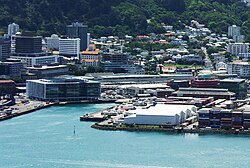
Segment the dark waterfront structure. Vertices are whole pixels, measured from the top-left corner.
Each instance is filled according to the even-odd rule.
[[[12,95],[16,93],[16,86],[14,81],[10,80],[0,80],[0,96],[8,95]]]
[[[52,79],[28,80],[26,86],[26,92],[28,97],[37,99],[41,100],[52,101],[72,101],[91,100],[96,100],[100,98],[101,91],[101,87],[99,82],[87,80],[88,79],[66,78],[54,78]]]
[[[81,24],[83,23],[74,22],[76,23],[72,23],[72,25],[68,25],[66,28],[66,33],[69,38],[80,38],[80,49],[81,51],[85,51],[87,49],[88,45],[87,42],[88,44],[88,34],[87,36],[88,26],[86,25]]]
[[[236,93],[236,98],[239,99],[243,99],[247,97],[247,84],[245,80],[246,79],[224,79],[220,81],[220,85],[219,83],[220,88],[227,89],[232,92]]]
[[[21,61],[22,60],[11,59],[9,59],[3,62],[0,62],[0,73],[1,77],[2,75],[6,77],[20,77],[21,75],[21,71],[23,67],[23,65]]]
[[[1,38],[0,39],[0,61],[3,61],[9,58],[10,56],[11,41],[9,39]]]

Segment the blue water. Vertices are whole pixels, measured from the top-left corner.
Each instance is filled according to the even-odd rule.
[[[192,168],[199,167],[250,167],[250,137],[215,135],[181,134],[151,133],[141,132],[111,131],[103,131],[90,128],[91,123],[87,122],[79,122],[79,116],[85,113],[95,111],[112,106],[112,104],[99,104],[97,105],[81,105],[55,106],[9,120],[0,123],[0,168],[13,167],[13,168],[20,167],[26,168],[33,167],[52,168],[71,167],[76,168],[80,167],[95,168],[161,168],[170,167],[177,168],[188,167]],[[76,133],[74,136],[74,124]]]

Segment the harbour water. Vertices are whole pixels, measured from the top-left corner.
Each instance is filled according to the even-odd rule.
[[[66,167],[79,168],[85,167],[90,168],[187,168],[204,167],[208,168],[215,167],[249,167],[250,163],[249,155],[250,153],[250,136],[209,135],[187,134],[174,134],[143,132],[109,131],[97,130],[90,128],[91,122],[80,122],[78,117],[86,113],[94,112],[111,106],[114,104],[91,104],[89,105],[77,105],[55,106],[9,120],[0,122],[0,168],[14,168],[43,167],[47,168],[51,167],[56,168]]]

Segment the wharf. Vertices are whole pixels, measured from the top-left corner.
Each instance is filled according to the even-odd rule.
[[[10,119],[14,117],[20,116],[26,114],[33,112],[37,110],[46,108],[54,105],[56,103],[50,103],[48,104],[44,103],[39,104],[41,105],[28,107],[27,106],[21,107],[23,108],[19,110],[11,113],[12,114],[4,115],[0,116],[0,121],[2,121]]]
[[[84,121],[97,122],[106,122],[104,121],[108,120],[109,116],[105,114],[104,113],[111,109],[115,108],[117,106],[112,106],[112,107],[99,111],[89,114],[84,114],[84,115],[80,117],[80,121]]]
[[[89,100],[75,101],[70,101],[60,102],[57,104],[61,105],[74,104],[95,104],[110,103],[114,103],[118,100],[116,99],[100,99],[98,100]]]
[[[158,126],[140,125],[123,125],[125,124],[117,125],[110,125],[106,124],[106,125],[98,123],[96,123],[91,126],[91,127],[95,129],[113,131],[132,131],[151,132],[156,132],[175,133],[189,133],[208,134],[213,134],[232,135],[246,135],[250,136],[250,131],[246,130],[231,130],[213,129],[201,129],[197,128],[189,129],[182,129],[166,128]]]

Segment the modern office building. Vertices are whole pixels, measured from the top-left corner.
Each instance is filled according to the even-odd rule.
[[[31,98],[48,101],[72,101],[91,100],[96,100],[100,98],[101,91],[101,87],[99,82],[87,80],[87,79],[65,78],[54,78],[52,79],[51,79],[28,80],[26,84],[26,93],[29,98]]]
[[[14,35],[18,32],[19,32],[19,25],[15,23],[11,23],[13,24],[9,24],[8,27],[8,37],[10,37]]]
[[[80,38],[63,38],[59,39],[59,51],[60,55],[66,56],[69,57],[78,57],[76,58],[80,59]]]
[[[58,62],[58,55],[53,55],[49,53],[46,53],[42,51],[42,37],[38,36],[34,36],[36,35],[32,32],[23,32],[22,34],[18,35],[15,36],[15,52],[11,54],[11,58],[20,59],[26,68],[27,67],[28,67],[36,65],[45,65],[54,63]]]
[[[49,49],[55,50],[59,50],[59,39],[61,39],[57,36],[59,35],[53,34],[52,33],[51,37],[46,37],[45,39],[46,43],[46,47]]]
[[[227,89],[232,92],[236,93],[236,98],[239,99],[245,99],[247,96],[247,90],[248,86],[245,79],[222,79],[224,80],[220,80],[219,85],[220,88]]]
[[[42,37],[40,36],[34,36],[36,35],[32,32],[23,32],[21,36],[17,36],[15,37],[15,41],[16,45],[15,46],[15,53],[23,54],[26,53],[41,53],[42,51]]]
[[[11,47],[11,41],[9,39],[1,38],[0,39],[0,61],[3,61],[9,58],[10,57]]]
[[[81,24],[83,23],[74,22],[76,23],[72,23],[72,24],[67,26],[66,29],[66,33],[69,38],[80,38],[80,49],[81,51],[85,51],[88,47],[88,43],[89,39],[87,32],[88,30],[88,26],[86,25]]]
[[[23,63],[22,65],[21,60],[9,59],[3,62],[0,62],[0,76],[4,78],[19,77],[21,76],[21,71],[23,67]]]
[[[234,55],[239,56],[240,53],[249,53],[249,43],[230,43],[229,45],[228,43],[227,51]]]

